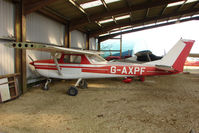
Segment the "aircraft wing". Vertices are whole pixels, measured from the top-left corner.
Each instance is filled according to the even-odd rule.
[[[58,53],[73,54],[86,54],[91,55],[102,54],[104,53],[94,51],[84,50],[74,49],[70,48],[66,48],[58,46],[44,44],[34,43],[17,42],[16,42],[14,42],[5,44],[7,46],[13,48],[23,49],[32,50],[36,50],[49,52],[54,53]]]
[[[175,71],[174,68],[170,67],[172,66],[159,65],[155,65],[157,69],[165,71],[170,71],[171,72]]]

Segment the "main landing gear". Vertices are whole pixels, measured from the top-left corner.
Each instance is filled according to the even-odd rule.
[[[47,79],[46,82],[42,88],[44,90],[49,90],[50,86],[49,88],[49,82],[50,84],[52,80],[51,79]]]
[[[78,87],[82,89],[84,89],[88,87],[88,85],[86,81],[81,78],[79,78],[75,85],[76,86],[72,86],[67,90],[67,94],[71,96],[76,96],[78,93]]]

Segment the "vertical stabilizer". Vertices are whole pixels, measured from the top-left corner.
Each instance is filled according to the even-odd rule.
[[[160,60],[155,61],[146,63],[147,64],[159,65],[164,66],[169,66],[176,70],[177,71],[183,71],[183,67],[186,59],[189,54],[190,51],[192,47],[194,42],[196,41],[192,40],[188,40],[182,39],[178,41],[176,45],[174,45],[174,47]]]

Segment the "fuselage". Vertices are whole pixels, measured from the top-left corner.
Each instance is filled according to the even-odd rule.
[[[61,73],[59,75],[58,70],[55,61],[52,59],[35,61],[31,63],[35,68],[38,72],[40,74],[45,77],[51,78],[68,79],[76,79],[81,78],[85,79],[92,78],[104,78],[123,77],[144,76],[159,75],[163,75],[174,74],[178,72],[169,72],[158,69],[154,66],[153,65],[137,64],[132,63],[116,62],[109,62],[99,57],[100,58],[93,58],[92,56],[84,55],[71,55],[73,56],[78,56],[80,60],[78,61],[80,62],[66,62],[64,57],[66,56],[70,56],[70,55],[62,54],[61,58],[59,60],[58,58],[58,63]],[[77,57],[73,57],[74,60]]]

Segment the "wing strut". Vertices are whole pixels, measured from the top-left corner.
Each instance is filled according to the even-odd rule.
[[[53,58],[56,65],[56,67],[58,71],[57,71],[59,75],[62,75],[61,70],[56,57],[55,53],[51,53],[51,55]]]

